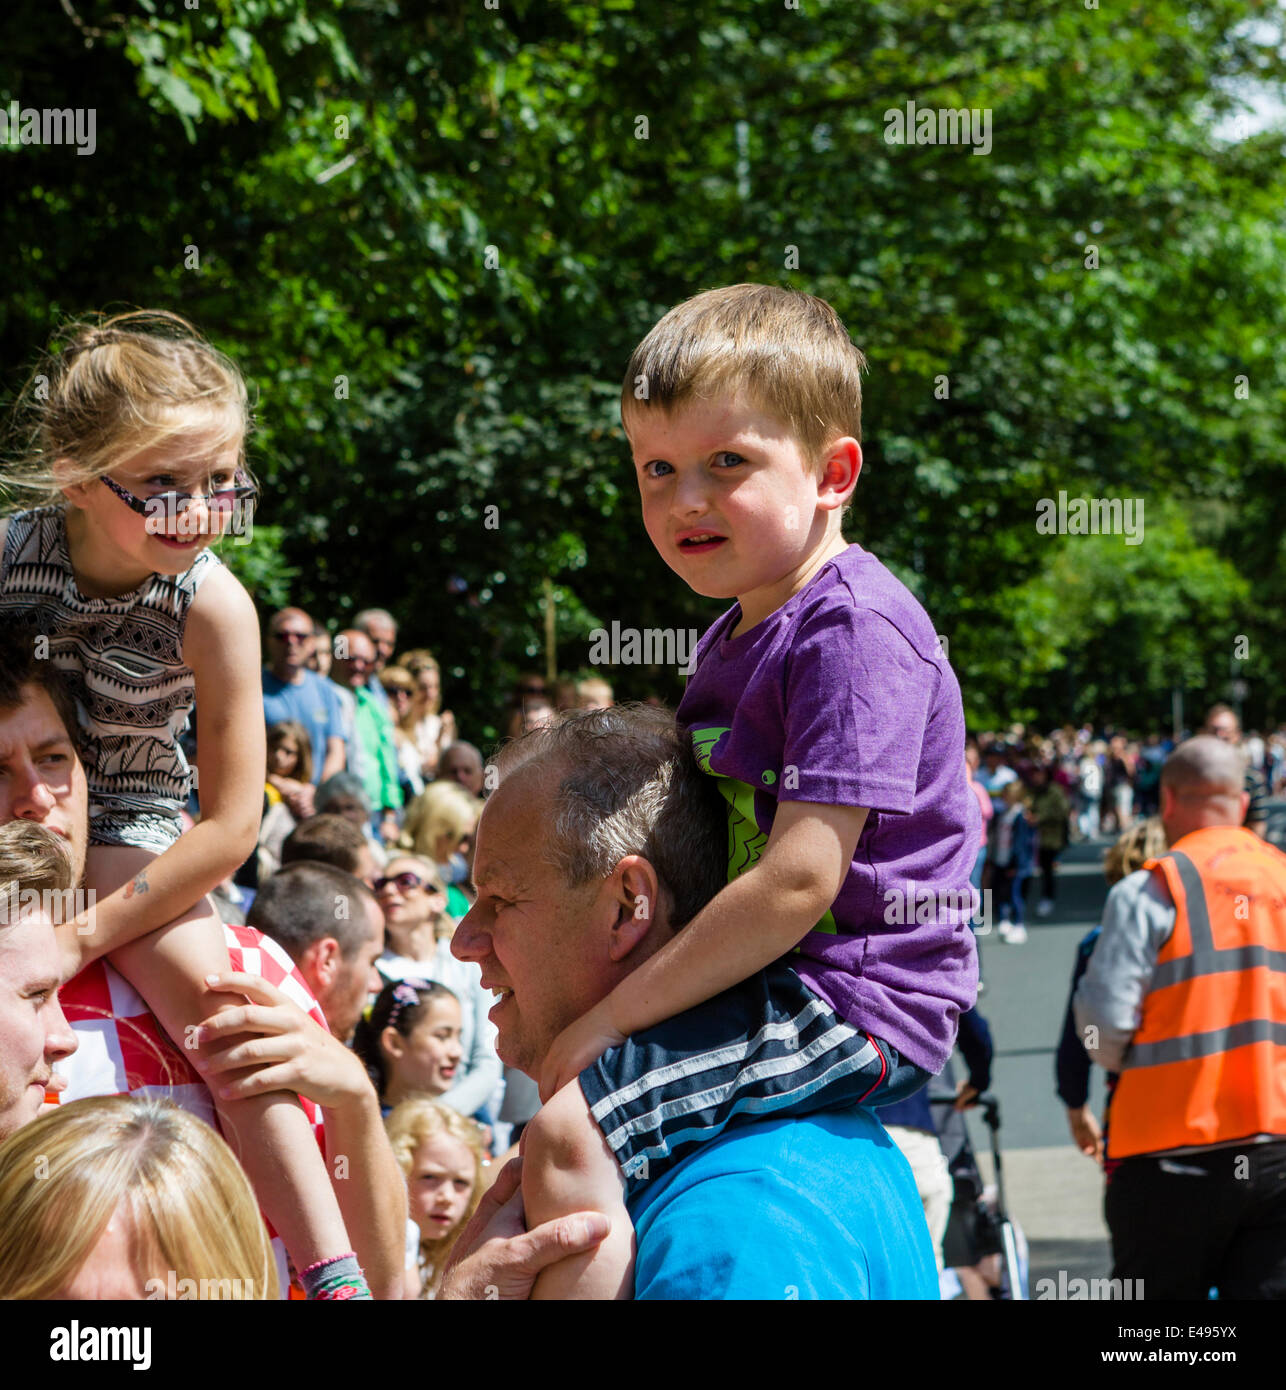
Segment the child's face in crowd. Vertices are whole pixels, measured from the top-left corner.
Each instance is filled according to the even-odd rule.
[[[408,1180],[409,1212],[426,1241],[442,1240],[455,1230],[467,1209],[478,1175],[475,1157],[465,1144],[447,1134],[438,1134],[420,1144],[414,1153]]]
[[[105,563],[124,573],[133,571],[178,575],[188,570],[199,554],[228,529],[232,519],[210,514],[204,500],[189,505],[188,510],[171,514],[159,506],[155,517],[137,513],[99,478],[67,489],[65,495],[90,523],[97,551],[97,564]],[[234,487],[239,459],[239,441],[215,445],[210,437],[197,431],[125,459],[106,476],[132,496],[145,502],[165,492],[201,493]]]
[[[299,755],[298,744],[292,739],[284,738],[271,751],[270,758],[272,765],[272,771],[275,775],[287,777],[294,775],[298,763]]]
[[[460,1037],[462,1020],[459,1002],[452,998],[440,997],[430,1001],[408,1037],[400,1040],[401,1054],[395,1060],[396,1077],[401,1093],[415,1092],[435,1096],[444,1094],[454,1082],[462,1054]]]
[[[848,486],[836,491],[837,473],[831,461],[844,440],[833,445],[824,479],[806,459],[785,426],[763,411],[735,398],[693,403],[668,414],[656,408],[633,411],[627,420],[647,533],[663,559],[696,592],[709,597],[738,598],[749,622],[761,620],[788,599],[818,556],[839,541],[838,511],[856,479],[855,466],[849,463]],[[856,466],[860,469],[860,448],[849,439]]]

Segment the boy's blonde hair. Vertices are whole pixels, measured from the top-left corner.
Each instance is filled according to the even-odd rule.
[[[476,1175],[473,1189],[465,1211],[455,1229],[445,1237],[435,1241],[422,1240],[420,1246],[424,1262],[431,1267],[430,1287],[424,1293],[435,1292],[440,1282],[442,1272],[455,1242],[476,1210],[485,1186],[483,1175],[485,1148],[483,1132],[478,1124],[441,1103],[418,1096],[403,1101],[393,1108],[385,1122],[389,1141],[404,1177],[409,1179],[415,1152],[420,1145],[440,1135],[445,1135],[463,1144],[476,1159]]]
[[[211,457],[236,441],[239,470],[246,472],[244,446],[253,420],[246,385],[237,367],[184,318],[168,311],[141,310],[66,323],[40,358],[13,408],[6,451],[5,489],[21,505],[43,505],[60,500],[60,487],[94,480],[136,455],[196,429],[212,437]],[[61,460],[66,473],[56,479],[53,466]]]
[[[788,428],[809,466],[820,469],[828,443],[846,435],[861,441],[861,372],[867,364],[833,308],[821,298],[780,287],[748,283],[705,291],[672,308],[633,351],[623,383],[620,409],[628,432],[632,415],[657,406],[666,413],[699,400],[741,396]]]
[[[11,1135],[0,1147],[0,1299],[42,1299],[54,1296],[80,1269],[119,1206],[130,1214],[132,1254],[139,1277],[173,1271],[177,1279],[206,1280],[219,1297],[275,1300],[278,1293],[276,1264],[249,1182],[224,1141],[207,1124],[160,1099],[121,1095],[81,1099],[48,1112]]]

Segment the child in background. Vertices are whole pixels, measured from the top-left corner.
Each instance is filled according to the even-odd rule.
[[[310,818],[315,812],[315,787],[312,780],[313,768],[311,738],[306,728],[299,721],[285,720],[269,726],[267,733],[267,750],[268,760],[265,793],[273,805],[289,799],[298,807],[295,822]]]
[[[418,1230],[417,1260],[420,1278],[419,1299],[435,1299],[448,1258],[459,1234],[476,1209],[484,1187],[483,1174],[485,1163],[482,1130],[477,1124],[439,1103],[419,1097],[401,1101],[386,1119],[386,1128],[393,1151],[407,1181],[410,1219]]]
[[[1069,807],[1061,788],[1051,780],[1047,766],[1037,766],[1032,773],[1033,797],[1031,812],[1037,831],[1037,848],[1041,878],[1041,895],[1037,910],[1038,917],[1048,916],[1053,910],[1056,891],[1055,865],[1059,855],[1069,843]]]
[[[1027,939],[1024,917],[1027,884],[1034,866],[1035,830],[1029,815],[1026,788],[1020,780],[1006,783],[1001,795],[1004,811],[992,821],[990,855],[994,868],[993,882],[999,916],[998,935],[1007,944],[1024,944]]]
[[[267,773],[264,790],[264,809],[259,831],[255,886],[264,882],[280,869],[282,846],[301,820],[312,816],[315,792],[312,780],[311,738],[301,723],[288,720],[273,724],[267,731]],[[295,800],[302,814],[296,816],[287,803],[287,795]]]
[[[1092,1064],[1076,1029],[1073,1003],[1078,984],[1085,972],[1102,928],[1096,925],[1078,944],[1063,1027],[1056,1053],[1057,1092],[1065,1107],[1073,1141],[1081,1152],[1101,1164],[1105,1162],[1105,1129],[1101,1129],[1088,1100]],[[1130,874],[1142,868],[1148,860],[1161,857],[1167,850],[1165,830],[1158,816],[1137,821],[1105,851],[1103,870],[1109,888]],[[1118,1079],[1116,1073],[1108,1073],[1106,1077],[1108,1104]]]
[[[352,1047],[366,1067],[386,1115],[396,1105],[411,1095],[434,1097],[444,1095],[453,1084],[461,1059],[461,1006],[456,994],[441,984],[410,978],[386,985],[357,1026]]]
[[[257,616],[248,594],[210,548],[255,495],[243,459],[250,419],[246,386],[235,366],[183,319],[169,313],[140,311],[65,330],[60,351],[40,362],[14,410],[21,455],[4,476],[5,491],[40,503],[0,523],[0,622],[37,644],[69,679],[79,710],[91,809],[86,884],[97,896],[96,908],[58,929],[65,979],[104,953],[147,1002],[176,1045],[198,1046],[196,1028],[216,1006],[241,1003],[237,995],[210,996],[204,980],[230,970],[221,924],[205,895],[230,876],[255,849],[266,767]],[[233,1101],[213,1095],[223,1132],[248,1172],[267,1218],[280,1235],[311,1297],[368,1297],[322,1157],[298,1101],[278,1094]],[[200,781],[201,821],[182,836],[180,816],[194,779],[178,741],[198,700],[205,772]]]
[[[729,806],[729,884],[703,911],[552,1044],[540,1083],[548,1103],[524,1134],[523,1205],[532,1223],[601,1203],[613,1231],[592,1258],[566,1261],[539,1277],[535,1297],[630,1296],[633,1243],[623,1199],[732,1121],[894,1101],[916,1090],[951,1053],[959,1013],[974,1003],[977,980],[971,878],[979,837],[979,812],[964,773],[964,722],[960,690],[927,614],[906,588],[871,554],[843,539],[840,520],[860,474],[860,371],[865,362],[832,308],[814,297],[764,285],[740,285],[699,295],[667,314],[633,353],[621,397],[648,533],[663,559],[700,595],[738,600],[700,640],[678,717]]]

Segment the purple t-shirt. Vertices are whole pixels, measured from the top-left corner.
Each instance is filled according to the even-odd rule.
[[[977,993],[977,955],[969,925],[974,903],[970,881],[979,842],[981,812],[965,774],[962,696],[927,614],[907,589],[870,553],[853,544],[826,564],[800,592],[751,630],[729,639],[742,614],[736,604],[703,635],[678,713],[704,769],[716,776],[729,808],[730,880],[755,863],[766,845],[779,799],[870,808],[848,875],[830,912],[787,959],[802,979],[846,1021],[891,1043],[905,1059],[935,1073],[942,1069],[954,1045],[959,1012],[972,1007]]]

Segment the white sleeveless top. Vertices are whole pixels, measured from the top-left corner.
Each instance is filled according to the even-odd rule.
[[[111,598],[87,598],[79,592],[69,558],[63,503],[12,515],[0,563],[0,623],[8,632],[29,633],[33,642],[46,638],[46,654],[65,675],[76,702],[81,725],[81,752],[90,794],[90,842],[132,845],[162,853],[180,834],[180,815],[191,789],[191,770],[179,743],[195,700],[194,674],[181,658],[186,615],[200,583],[221,561],[211,550],[202,550],[189,569],[179,576],[151,575],[136,591]]]

